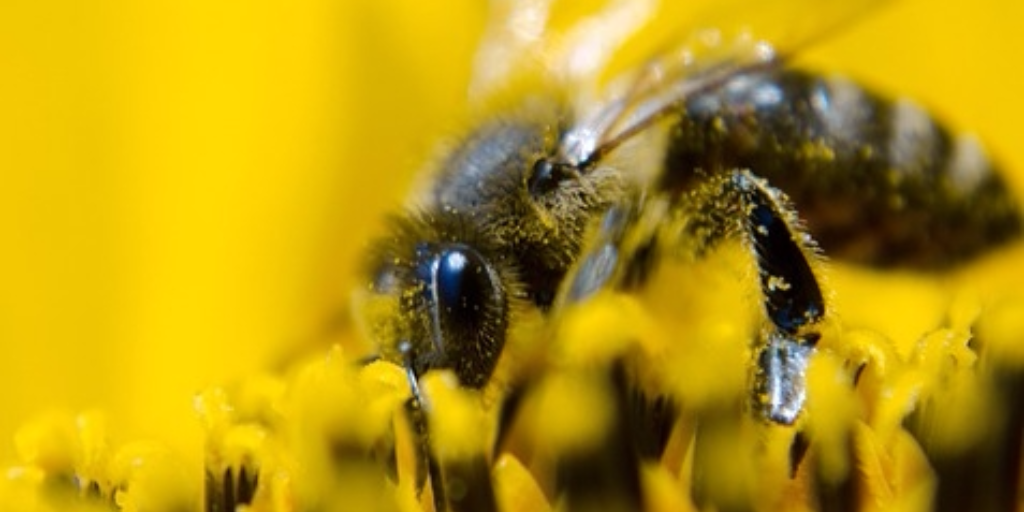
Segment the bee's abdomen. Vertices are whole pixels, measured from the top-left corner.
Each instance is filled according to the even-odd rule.
[[[745,167],[786,192],[827,254],[846,260],[880,266],[898,266],[925,269],[945,268],[1021,235],[1020,208],[1005,182],[974,138],[952,135],[916,105],[904,100],[887,101],[847,80],[821,77],[798,71],[780,69],[738,76],[718,90],[691,98],[677,125],[672,128],[662,187],[675,191],[688,190],[701,175]]]

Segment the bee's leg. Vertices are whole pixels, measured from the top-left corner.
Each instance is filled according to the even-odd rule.
[[[794,213],[782,193],[748,171],[734,171],[729,178],[729,185],[738,195],[742,231],[755,257],[767,324],[762,330],[760,345],[756,352],[753,397],[754,407],[763,417],[782,425],[793,425],[801,414],[806,398],[806,373],[820,335],[821,323],[826,313],[824,298],[814,270],[814,246],[810,236],[802,231]],[[856,480],[851,472],[839,478],[815,470],[813,489],[820,509],[834,511],[858,510],[860,506]],[[795,473],[806,451],[808,440],[802,432],[798,432],[790,451],[791,474]],[[855,456],[850,437],[846,456],[852,460]]]
[[[813,243],[809,236],[800,230],[795,216],[781,193],[747,171],[734,171],[729,178],[727,186],[737,194],[742,231],[755,257],[765,313],[769,322],[763,331],[756,355],[756,369],[754,387],[755,406],[764,417],[777,423],[789,425],[794,423],[802,410],[806,396],[805,372],[820,335],[816,327],[826,313],[823,295],[812,267]]]
[[[568,510],[644,510],[644,499],[641,487],[641,459],[659,457],[676,422],[678,408],[667,397],[648,393],[638,387],[623,356],[612,356],[602,365],[583,364],[583,368],[576,368],[570,356],[565,367],[549,368],[544,377],[565,373],[566,379],[599,392],[607,413],[588,418],[580,414],[557,410],[560,414],[574,414],[574,421],[605,421],[604,425],[592,425],[599,435],[575,440],[571,446],[546,446],[544,450],[554,450],[553,485]],[[581,259],[567,275],[550,315],[557,320],[567,309],[581,305],[602,289],[625,290],[642,283],[649,273],[656,247],[653,237],[654,229],[643,231],[644,227],[657,224],[641,222],[648,216],[642,204],[626,201],[609,210],[594,227]],[[496,453],[505,448],[509,432],[517,422],[521,411],[534,410],[530,405],[544,386],[536,384],[543,379],[533,375],[513,384],[502,405],[495,447]],[[570,404],[579,400],[576,396],[558,397]],[[543,442],[527,436],[516,443]],[[544,418],[529,418],[532,423]]]
[[[611,413],[602,437],[592,445],[561,457],[557,469],[557,487],[565,493],[567,503],[573,510],[644,510],[640,470],[643,459],[657,460],[663,452],[669,436],[679,417],[677,404],[669,396],[641,387],[625,357],[610,359],[601,375],[592,377],[602,381]],[[595,227],[582,257],[568,276],[556,307],[565,308],[584,303],[601,290],[629,291],[642,286],[651,275],[658,249],[657,228],[668,210],[667,203],[637,200],[624,201],[609,210]]]
[[[695,257],[702,257],[724,239],[740,238],[753,254],[757,269],[765,321],[755,348],[752,405],[759,416],[779,424],[790,425],[796,421],[803,408],[806,397],[805,373],[819,337],[818,326],[825,314],[825,301],[814,270],[814,244],[809,235],[801,230],[795,214],[782,193],[748,171],[736,170],[731,172],[703,176],[679,203],[687,215],[679,244],[689,248]],[[794,468],[805,451],[798,446],[794,450]]]
[[[651,277],[657,262],[660,248],[659,228],[666,220],[670,205],[666,201],[633,199],[621,203],[607,212],[598,227],[590,247],[568,280],[567,301],[581,302],[601,288],[609,288],[626,292],[642,288]],[[623,404],[626,411],[627,430],[642,458],[655,459],[661,457],[673,428],[679,419],[679,406],[669,396],[646,390],[624,381]]]
[[[767,183],[746,171],[737,171],[732,175],[731,184],[738,190],[743,210],[743,224],[751,246],[756,256],[765,309],[768,317],[778,331],[789,337],[795,337],[806,327],[812,326],[823,318],[825,311],[823,296],[810,262],[814,248],[810,236],[799,230],[795,216],[779,191],[770,187]]]

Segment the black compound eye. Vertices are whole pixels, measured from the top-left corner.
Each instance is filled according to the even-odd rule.
[[[490,300],[496,291],[486,265],[475,251],[460,249],[453,249],[442,252],[436,259],[433,279],[433,283],[436,294],[437,305],[443,314],[451,317],[451,321],[468,325],[476,322],[474,311],[478,311],[484,301]]]
[[[431,343],[435,349],[436,366],[452,367],[463,383],[475,387],[482,386],[490,376],[503,345],[507,320],[506,298],[498,274],[480,253],[467,246],[452,244],[429,251],[425,260],[421,262],[421,278],[425,280],[426,309],[429,313]]]

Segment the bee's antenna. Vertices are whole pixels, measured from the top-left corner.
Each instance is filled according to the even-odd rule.
[[[588,168],[631,138],[667,116],[675,114],[690,98],[722,86],[737,75],[773,69],[783,64],[784,58],[776,54],[767,43],[758,43],[753,56],[745,56],[753,62],[739,62],[740,57],[702,70],[694,70],[695,78],[677,83],[660,83],[663,71],[656,63],[651,65],[633,87],[626,99],[617,101],[592,121],[582,123],[567,134],[563,140],[561,156],[582,170]]]

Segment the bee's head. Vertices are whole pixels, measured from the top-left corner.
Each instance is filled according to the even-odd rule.
[[[555,107],[547,116],[522,115],[489,123],[475,130],[443,160],[427,201],[430,208],[440,211],[463,213],[504,254],[512,255],[531,300],[542,308],[551,304],[561,279],[579,255],[587,225],[623,196],[625,186],[618,171],[605,165],[583,170],[560,162],[556,156],[568,116]]]
[[[454,371],[463,385],[478,388],[486,384],[493,372],[503,348],[508,324],[511,276],[499,257],[487,245],[473,236],[471,225],[454,215],[419,215],[396,221],[389,237],[381,241],[373,255],[370,268],[372,296],[387,303],[388,307],[367,309],[369,325],[384,358],[410,367],[418,376],[430,369],[446,368]]]

